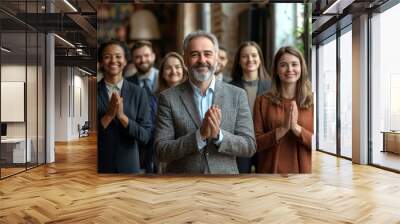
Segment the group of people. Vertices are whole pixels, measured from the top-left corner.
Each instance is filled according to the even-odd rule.
[[[227,61],[227,51],[219,45],[215,36],[211,33],[199,30],[186,35],[183,44],[183,56],[175,52],[171,52],[164,56],[158,71],[154,66],[155,54],[149,41],[137,41],[130,51],[123,42],[111,41],[100,45],[98,58],[104,77],[98,84],[98,172],[103,173],[139,173],[143,170],[148,173],[221,174],[258,173],[311,173],[311,139],[313,131],[313,97],[306,64],[303,56],[295,47],[281,47],[274,57],[270,76],[266,70],[262,52],[257,43],[251,41],[242,43],[235,54],[231,75],[232,80],[222,74]],[[131,56],[137,70],[133,76],[124,77],[125,68]]]

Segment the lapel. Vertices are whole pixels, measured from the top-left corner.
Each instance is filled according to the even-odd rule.
[[[216,80],[215,85],[214,91],[213,104],[220,106],[221,110],[222,112],[223,110],[223,96],[224,98],[223,89],[223,85],[222,81],[220,81]]]
[[[139,85],[139,81],[137,77],[137,74],[134,74],[136,75],[127,78],[126,80],[131,82],[137,85]]]
[[[128,81],[125,79],[124,78],[123,84],[121,90],[121,97],[123,97],[124,98],[124,105],[126,101],[127,102],[126,100],[125,102],[125,99],[128,99],[131,92],[132,91],[128,91],[130,90]]]
[[[108,103],[109,101],[106,87],[105,83],[104,78],[99,82],[98,91],[98,92],[100,99],[100,100],[104,107],[106,108],[108,107]]]
[[[124,78],[124,82],[122,83],[121,94],[120,96],[123,98],[124,102],[124,109],[123,107],[124,112],[128,117],[131,116],[136,113],[137,112],[135,112],[137,108],[135,103],[133,103],[131,99],[135,94],[139,94],[138,93],[134,87],[134,85]]]
[[[187,80],[182,85],[180,96],[180,100],[181,99],[184,106],[191,118],[195,124],[198,129],[201,125],[201,121],[197,107],[194,98],[193,94],[194,95],[192,87],[190,85],[189,81]]]

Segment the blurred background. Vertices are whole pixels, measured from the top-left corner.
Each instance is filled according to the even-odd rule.
[[[216,35],[221,45],[228,49],[229,62],[226,69],[230,70],[234,55],[241,42],[253,40],[259,44],[263,52],[267,69],[269,72],[273,55],[281,46],[292,45],[300,49],[304,54],[307,61],[310,57],[311,47],[311,17],[312,3],[276,3],[272,1],[265,3],[206,3],[198,4],[192,3],[170,4],[115,4],[107,3],[99,4],[97,9],[97,30],[98,44],[113,39],[125,41],[130,48],[136,40],[151,40],[156,54],[156,66],[168,51],[176,51],[182,54],[182,45],[184,37],[190,32],[200,29],[212,32]]]

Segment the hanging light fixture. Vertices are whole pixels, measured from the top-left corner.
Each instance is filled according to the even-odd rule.
[[[159,28],[158,21],[154,14],[150,11],[149,10],[141,9],[142,10],[135,11],[132,15],[130,19],[130,33],[129,35],[131,40],[142,40],[144,39],[149,40],[160,39],[161,35],[160,34]]]

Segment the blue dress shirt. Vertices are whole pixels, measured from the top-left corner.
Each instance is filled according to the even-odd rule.
[[[212,105],[214,95],[215,83],[215,78],[214,76],[209,86],[206,91],[205,95],[202,95],[200,89],[190,81],[190,83],[193,89],[194,93],[194,97],[197,108],[201,119],[202,121],[204,118],[205,114]],[[207,144],[208,143],[201,138],[200,130],[199,128],[196,132],[196,137],[197,145],[199,150],[203,149]],[[220,128],[218,140],[214,142],[217,146],[220,145],[223,139],[223,135]]]

